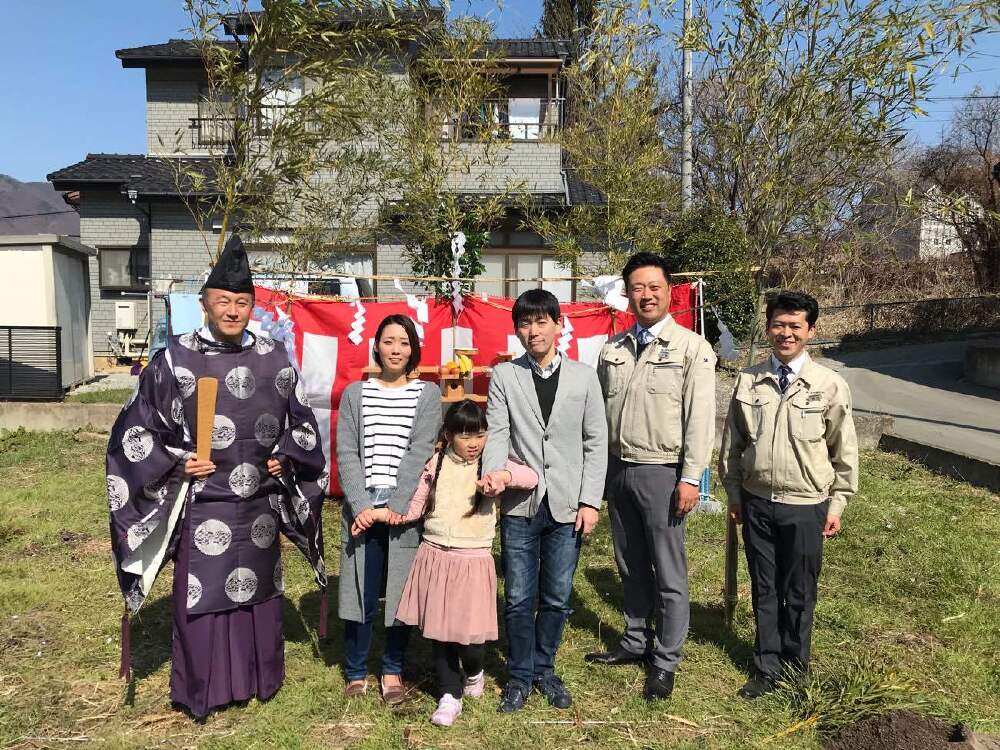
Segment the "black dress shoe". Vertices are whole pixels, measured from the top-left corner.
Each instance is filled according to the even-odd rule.
[[[614,665],[641,664],[647,662],[647,656],[644,654],[636,654],[628,651],[619,645],[619,646],[608,652],[593,652],[585,655],[585,661],[589,663],[601,665]]]
[[[739,689],[738,695],[747,700],[753,700],[775,690],[777,686],[775,679],[758,671]]]
[[[572,704],[572,696],[559,677],[552,673],[545,678],[535,681],[534,685],[535,689],[546,697],[550,706],[561,709],[569,708]]]
[[[643,694],[644,698],[648,700],[657,700],[670,698],[674,687],[674,673],[663,669],[654,669],[649,670],[645,682]]]
[[[500,713],[512,713],[522,709],[526,702],[529,690],[517,682],[511,680],[506,683],[501,696],[501,700],[496,710]]]

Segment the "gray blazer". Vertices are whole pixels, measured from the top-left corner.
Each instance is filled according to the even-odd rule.
[[[501,502],[501,514],[533,517],[547,493],[550,512],[558,523],[574,522],[579,503],[601,508],[608,458],[608,436],[602,393],[595,369],[564,356],[560,365],[559,380],[548,425],[544,424],[534,385],[531,366],[526,354],[511,362],[499,364],[493,371],[489,387],[487,415],[489,426],[483,461],[484,473],[502,468],[509,455],[530,466],[539,476],[539,483],[533,491],[508,491]]]
[[[337,459],[340,483],[344,493],[341,529],[341,555],[338,614],[342,619],[363,622],[364,554],[363,536],[356,540],[350,535],[350,528],[355,516],[371,505],[365,485],[365,475],[363,463],[364,437],[361,407],[362,380],[346,386],[341,397],[337,425]],[[441,427],[442,415],[439,388],[433,383],[427,382],[419,399],[409,440],[409,447],[402,459],[397,474],[397,485],[388,502],[390,508],[399,513],[405,513],[425,465],[432,455]],[[420,541],[421,523],[389,528],[389,535],[385,612],[385,625],[393,625],[403,587],[408,576]]]

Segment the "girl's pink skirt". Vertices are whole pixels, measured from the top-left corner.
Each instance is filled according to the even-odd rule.
[[[420,544],[412,568],[403,590],[396,616],[401,623],[418,626],[426,639],[466,645],[498,640],[496,600],[497,582],[494,562],[490,548],[469,549],[442,548],[425,541]]]

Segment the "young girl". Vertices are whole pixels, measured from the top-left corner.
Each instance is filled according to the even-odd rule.
[[[433,656],[441,693],[439,704],[430,721],[439,726],[450,726],[462,711],[462,695],[478,698],[484,692],[483,643],[498,639],[496,601],[497,580],[491,550],[497,518],[494,498],[484,496],[484,490],[493,495],[506,488],[532,490],[539,479],[532,469],[509,460],[503,470],[481,478],[481,457],[487,430],[486,414],[476,403],[467,400],[451,405],[444,419],[444,442],[425,467],[412,500],[404,515],[377,509],[355,520],[351,534],[360,535],[376,522],[404,525],[423,517],[423,537],[401,597],[396,616],[401,622],[419,626],[425,638],[433,641]],[[459,663],[467,676],[463,683]]]
[[[404,513],[418,483],[423,465],[432,454],[441,424],[440,394],[437,387],[407,377],[420,363],[420,342],[413,322],[405,315],[391,315],[382,320],[376,332],[373,359],[381,369],[377,377],[348,385],[341,397],[337,427],[337,460],[345,499],[342,515],[342,550],[339,583],[339,615],[344,621],[345,691],[348,696],[361,696],[367,689],[367,660],[379,598],[385,596],[385,645],[381,662],[381,692],[386,704],[399,703],[405,695],[401,676],[410,627],[397,621],[397,605],[420,539],[417,525],[395,528],[380,526],[354,538],[349,534],[352,524],[376,508]]]

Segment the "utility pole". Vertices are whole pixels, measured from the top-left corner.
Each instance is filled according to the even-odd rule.
[[[692,64],[692,51],[689,45],[688,33],[692,14],[692,0],[683,0],[683,32],[682,102],[682,207],[684,211],[691,210],[693,202],[692,173],[693,169],[693,139],[692,135],[693,119]]]

